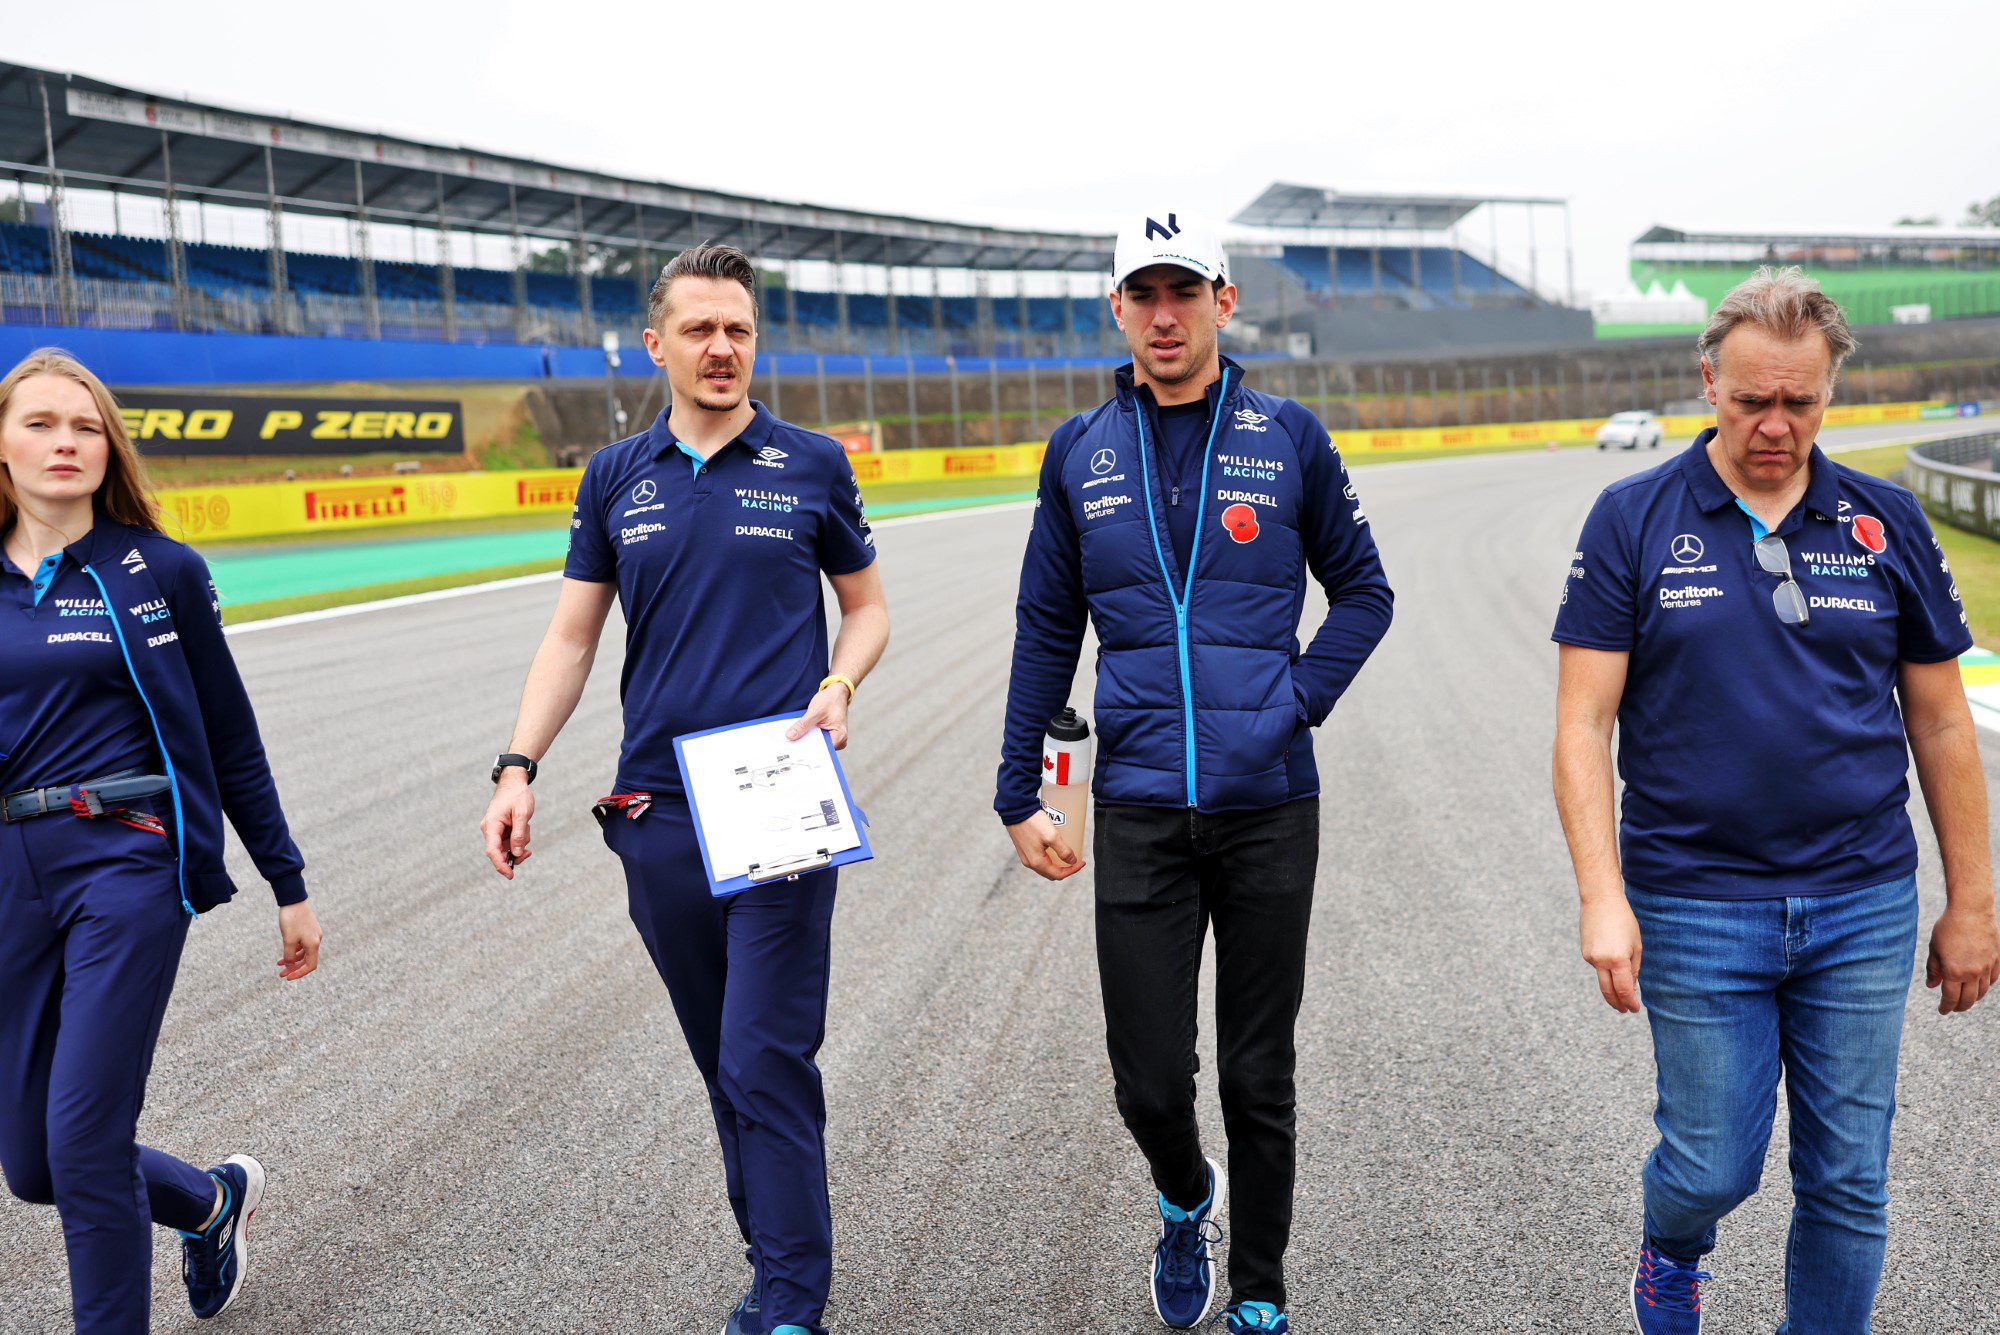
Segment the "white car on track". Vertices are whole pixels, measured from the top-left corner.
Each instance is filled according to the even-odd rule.
[[[1599,450],[1614,446],[1624,449],[1657,448],[1662,442],[1663,429],[1654,413],[1647,410],[1635,410],[1616,413],[1597,430],[1595,439]]]

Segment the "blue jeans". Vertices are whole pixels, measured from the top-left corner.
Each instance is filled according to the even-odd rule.
[[[1714,1248],[1716,1222],[1758,1189],[1782,1070],[1788,1092],[1794,1207],[1786,1254],[1787,1335],[1837,1335],[1867,1331],[1885,1252],[1888,1148],[1903,1017],[1913,969],[1918,911],[1914,875],[1882,885],[1818,897],[1713,901],[1627,889],[1643,937],[1639,986],[1652,1031],[1658,1075],[1656,1123],[1662,1137],[1643,1169],[1645,1229],[1657,1249],[1693,1261]]]

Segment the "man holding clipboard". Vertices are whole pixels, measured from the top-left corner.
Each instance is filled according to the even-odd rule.
[[[824,1097],[814,1058],[823,1037],[836,871],[827,868],[720,896],[713,894],[674,752],[675,737],[802,709],[791,738],[822,727],[835,749],[845,746],[851,694],[880,657],[889,635],[886,603],[852,468],[838,442],[780,421],[747,396],[756,347],[756,273],[735,248],[702,243],[671,260],[652,288],[645,348],[669,378],[673,402],[645,432],[597,452],[580,482],[560,600],[527,679],[511,747],[494,765],[496,792],[482,825],[488,858],[505,878],[528,858],[536,766],[580,699],[615,594],[628,627],[621,687],[625,725],[615,793],[597,805],[607,844],[625,863],[631,915],[665,984],[712,1103],[730,1199],[753,1267],[752,1284],[726,1326],[731,1335],[818,1335],[831,1277],[831,1230],[824,1155]],[[842,613],[830,670],[820,573],[831,581]]]

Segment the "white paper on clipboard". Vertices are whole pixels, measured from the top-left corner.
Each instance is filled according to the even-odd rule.
[[[719,882],[752,874],[753,868],[767,869],[811,859],[821,849],[832,855],[861,847],[862,838],[825,731],[815,727],[796,742],[785,737],[796,717],[766,720],[682,739],[679,746],[689,794],[698,817],[712,875]]]

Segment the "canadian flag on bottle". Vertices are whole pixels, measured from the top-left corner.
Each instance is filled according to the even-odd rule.
[[[1084,853],[1083,841],[1092,759],[1089,725],[1071,708],[1067,707],[1051,721],[1045,733],[1041,795],[1042,807],[1075,853]]]

